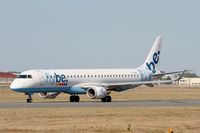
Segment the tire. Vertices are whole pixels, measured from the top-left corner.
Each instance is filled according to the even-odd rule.
[[[103,99],[102,97],[101,102],[106,102],[106,97],[104,98]]]
[[[106,102],[111,102],[112,100],[111,96],[106,96]]]
[[[74,98],[75,102],[79,102],[80,101],[80,97],[78,96],[74,96]]]
[[[27,103],[32,103],[32,99],[27,99]]]
[[[74,102],[75,100],[74,96],[70,96],[70,102]]]

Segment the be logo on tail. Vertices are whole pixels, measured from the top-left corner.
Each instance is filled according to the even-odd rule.
[[[154,74],[156,71],[156,64],[160,63],[159,62],[159,58],[160,52],[159,50],[158,52],[153,54],[152,59],[152,61],[151,62],[147,62],[146,65],[150,71],[151,70]]]

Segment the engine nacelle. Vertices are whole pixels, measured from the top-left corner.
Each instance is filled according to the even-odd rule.
[[[86,94],[89,98],[94,99],[101,99],[106,97],[108,93],[106,89],[103,87],[91,87],[87,89]]]
[[[48,99],[53,99],[57,97],[60,93],[61,92],[41,92],[43,93],[39,93],[39,95],[41,98]]]

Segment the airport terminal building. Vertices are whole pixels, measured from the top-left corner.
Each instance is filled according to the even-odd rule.
[[[179,82],[179,86],[186,86],[199,87],[200,85],[200,78],[182,78]]]

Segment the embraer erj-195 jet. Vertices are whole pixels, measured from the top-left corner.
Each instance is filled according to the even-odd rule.
[[[23,92],[28,96],[27,100],[28,104],[32,102],[32,94],[37,93],[43,98],[51,99],[54,98],[62,92],[65,93],[71,94],[70,98],[70,102],[79,102],[80,99],[79,94],[86,94],[88,98],[95,99],[101,99],[102,102],[111,102],[111,97],[110,95],[111,91],[119,91],[117,92],[123,91],[137,87],[141,85],[153,86],[153,84],[158,83],[169,83],[173,81],[171,80],[160,81],[157,79],[167,74],[185,72],[183,71],[167,73],[159,71],[157,68],[160,61],[161,49],[162,37],[158,36],[155,41],[153,46],[150,51],[150,52],[145,61],[144,64],[135,69],[62,69],[56,70],[58,69],[52,70],[31,70],[23,72],[14,80],[10,86],[11,89],[18,92]],[[180,77],[177,79],[175,80],[180,80]]]

